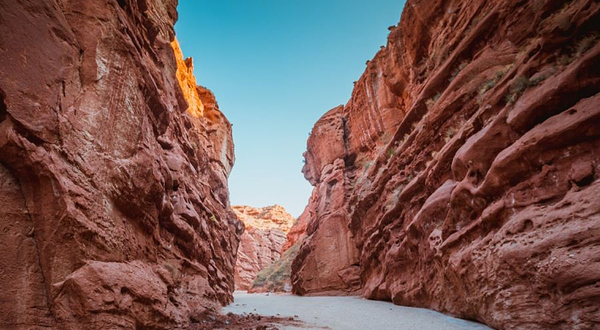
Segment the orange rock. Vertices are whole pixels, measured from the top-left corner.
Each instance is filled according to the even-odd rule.
[[[182,92],[188,104],[187,111],[192,115],[198,117],[204,116],[204,106],[198,92],[198,87],[194,73],[193,61],[192,57],[184,59],[180,46],[176,39],[171,42],[171,43],[175,56],[177,64],[177,70],[176,75]]]

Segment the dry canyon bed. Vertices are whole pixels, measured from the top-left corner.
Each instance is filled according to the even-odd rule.
[[[268,316],[292,317],[307,323],[303,326],[288,325],[284,326],[276,326],[280,329],[321,329],[344,330],[380,330],[385,329],[408,330],[483,330],[491,328],[481,324],[451,317],[434,311],[425,309],[399,306],[387,302],[367,300],[359,297],[337,296],[333,297],[301,297],[288,294],[252,294],[236,291],[234,295],[234,303],[224,308],[224,313],[245,314],[253,313]]]

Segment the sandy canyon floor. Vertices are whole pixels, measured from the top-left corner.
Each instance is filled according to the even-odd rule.
[[[236,291],[234,295],[235,302],[224,308],[223,313],[246,314],[253,313],[268,316],[290,317],[305,322],[304,326],[276,326],[280,329],[312,329],[355,330],[384,329],[407,330],[419,329],[424,330],[482,330],[491,328],[481,324],[451,317],[437,312],[425,309],[397,306],[387,302],[367,300],[359,297],[303,297],[286,294],[249,294],[245,292]]]

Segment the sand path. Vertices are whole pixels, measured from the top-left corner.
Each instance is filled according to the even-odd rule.
[[[389,302],[373,301],[355,297],[302,297],[286,294],[250,294],[243,292],[235,292],[235,302],[224,308],[225,313],[231,312],[235,314],[252,313],[270,316],[294,317],[306,323],[305,327],[285,326],[278,329],[320,329],[343,330],[383,330],[387,329],[402,330],[485,330],[492,329],[484,325],[451,317],[434,311],[418,308],[396,306]]]

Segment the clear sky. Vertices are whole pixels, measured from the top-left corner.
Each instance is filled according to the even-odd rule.
[[[301,173],[302,155],[306,148],[306,141],[314,123],[328,110],[349,100],[353,85],[365,69],[365,62],[373,57],[386,40],[388,32],[387,27],[398,23],[405,0],[180,0],[176,32],[185,57],[194,57],[196,81],[214,91],[221,110],[232,123],[236,157],[236,162],[229,180],[232,205],[265,206],[275,204],[283,205],[292,215],[299,216],[306,205],[312,189]]]

